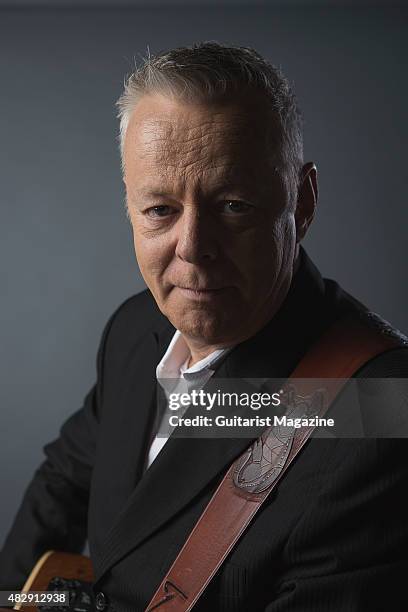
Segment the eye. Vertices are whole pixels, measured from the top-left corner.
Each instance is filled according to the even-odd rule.
[[[166,217],[175,213],[175,209],[168,205],[157,205],[146,210],[145,213],[148,217],[155,218],[162,217]]]
[[[222,210],[224,214],[234,215],[245,214],[249,212],[253,209],[252,205],[246,202],[239,200],[226,200],[221,203]]]

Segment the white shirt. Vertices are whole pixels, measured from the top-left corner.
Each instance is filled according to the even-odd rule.
[[[157,366],[156,371],[157,380],[163,389],[168,399],[170,393],[181,393],[191,391],[193,388],[199,390],[205,385],[212,376],[215,370],[215,363],[232,348],[218,349],[189,368],[187,366],[191,353],[180,331],[177,330],[174,335],[163,357]],[[146,469],[148,469],[167,441],[168,437],[160,436],[156,435],[150,447],[147,458]],[[159,425],[158,431],[160,431],[165,421],[167,422],[167,413],[165,412]]]

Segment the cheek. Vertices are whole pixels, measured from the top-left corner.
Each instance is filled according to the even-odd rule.
[[[266,221],[245,236],[240,237],[235,246],[236,257],[241,263],[241,269],[247,268],[248,270],[261,269],[265,270],[264,266],[273,266],[274,262],[278,263],[287,248],[290,250],[292,243],[295,239],[294,221],[288,215],[275,220]]]
[[[171,250],[167,244],[165,238],[161,237],[152,238],[143,236],[141,233],[134,229],[133,234],[133,238],[136,257],[141,273],[149,289],[156,295],[161,290],[161,279],[172,257]]]
[[[266,223],[251,234],[249,234],[236,245],[235,262],[245,280],[248,291],[252,294],[263,293],[262,288],[269,291],[271,283],[274,284],[281,275],[285,273],[293,258],[296,239],[296,232],[292,216],[286,215],[273,222]]]
[[[279,222],[275,224],[269,239],[270,248],[269,249],[269,270],[274,281],[279,283],[286,274],[292,269],[296,243],[296,229],[293,215],[289,214],[279,219]]]

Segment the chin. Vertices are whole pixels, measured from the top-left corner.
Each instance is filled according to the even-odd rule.
[[[172,323],[183,335],[199,340],[209,345],[225,342],[227,334],[227,320],[224,314],[215,313],[204,309],[193,309],[181,316],[169,317]]]

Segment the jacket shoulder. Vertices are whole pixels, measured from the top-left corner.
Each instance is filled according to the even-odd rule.
[[[114,346],[119,347],[123,350],[138,343],[146,334],[160,330],[170,325],[169,321],[160,311],[150,291],[147,289],[128,298],[114,311],[107,324],[105,330],[106,341],[110,349]]]
[[[334,280],[324,278],[325,294],[325,306],[331,314],[331,324],[342,318],[350,318],[358,321],[365,327],[375,334],[391,339],[394,344],[394,348],[390,348],[374,357],[365,364],[356,372],[355,376],[373,378],[408,377],[408,336],[393,325],[347,292]]]
[[[134,325],[140,325],[142,328],[160,326],[169,320],[162,314],[158,307],[150,290],[146,289],[139,293],[131,296],[124,301],[116,310],[114,314],[116,325],[120,323],[132,321]]]

